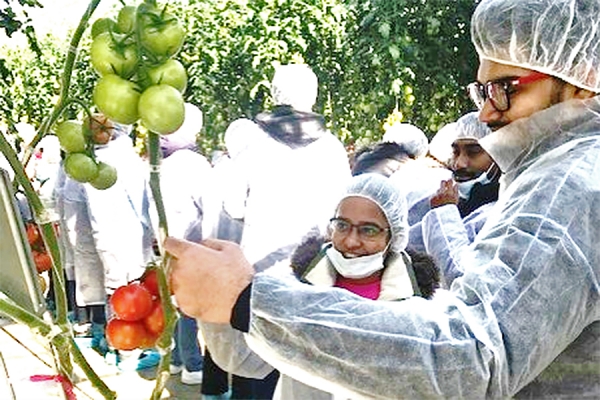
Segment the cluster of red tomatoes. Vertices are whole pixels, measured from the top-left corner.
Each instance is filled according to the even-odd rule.
[[[48,270],[52,267],[52,261],[45,247],[41,233],[37,224],[33,222],[26,222],[26,231],[27,239],[31,249],[35,266],[38,273],[41,273]]]
[[[163,310],[160,299],[156,271],[155,269],[150,269],[141,277],[139,282],[133,282],[127,285],[119,287],[110,298],[110,304],[115,315],[106,325],[106,337],[111,346],[119,350],[147,349],[153,347],[164,329],[165,322]]]
[[[84,183],[88,182],[94,187],[101,190],[106,189],[114,185],[117,179],[117,172],[115,168],[103,162],[97,162],[93,154],[93,149],[95,145],[108,143],[112,137],[114,125],[103,114],[93,114],[90,118],[86,117],[83,123],[76,120],[66,120],[56,126],[55,132],[62,148],[67,154],[64,163],[64,168],[67,175],[76,180]]]
[[[132,124],[139,120],[150,131],[161,134],[168,134],[174,132],[182,125],[184,117],[184,102],[182,94],[187,85],[187,74],[182,64],[173,58],[182,47],[185,37],[185,30],[177,17],[167,11],[167,5],[161,6],[151,2],[144,2],[137,6],[125,6],[120,9],[116,19],[104,18],[95,21],[92,27],[93,40],[90,51],[91,63],[100,76],[93,92],[93,100],[98,109],[111,120],[123,124]]]

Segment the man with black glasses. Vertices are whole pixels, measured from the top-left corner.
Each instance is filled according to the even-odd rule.
[[[260,356],[286,374],[304,382],[340,395],[385,398],[597,398],[600,388],[600,129],[600,57],[599,0],[482,0],[472,18],[471,36],[480,59],[477,83],[471,92],[481,109],[480,117],[494,132],[479,141],[502,170],[500,197],[468,253],[461,260],[465,273],[454,281],[450,290],[429,300],[416,298],[390,304],[368,301],[335,289],[319,289],[266,273],[256,275],[236,246],[225,242],[208,242],[203,246],[167,239],[164,247],[180,260],[173,265],[172,282],[177,301],[186,312],[205,320],[227,323],[247,332],[246,340]]]

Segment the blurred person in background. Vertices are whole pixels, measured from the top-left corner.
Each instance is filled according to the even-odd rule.
[[[326,128],[323,116],[312,111],[317,98],[318,80],[311,68],[303,64],[290,64],[277,67],[271,83],[271,90],[274,106],[271,111],[259,113],[253,120],[243,118],[233,122],[226,132],[227,148],[232,157],[234,180],[230,182],[235,204],[225,204],[225,209],[233,217],[243,221],[240,244],[246,257],[263,270],[282,260],[286,260],[305,234],[315,227],[322,227],[338,201],[350,176],[350,170],[346,152],[341,142]],[[264,362],[254,362],[241,334],[226,325],[202,325],[203,334],[212,357],[221,368],[233,374],[249,378],[263,379],[262,383],[256,382],[243,393],[238,393],[235,384],[232,390],[232,398],[271,398],[278,378],[278,372]]]
[[[433,257],[442,270],[445,287],[449,288],[451,283],[461,272],[460,264],[457,259],[466,246],[472,243],[486,221],[488,213],[493,207],[498,197],[500,173],[499,167],[479,144],[479,140],[490,134],[491,130],[478,119],[479,112],[470,112],[457,120],[457,136],[452,144],[453,154],[450,164],[454,169],[453,179],[441,182],[440,188],[430,199],[431,209],[420,223],[425,251]]]
[[[89,184],[78,182],[68,176],[63,188],[65,222],[71,244],[74,249],[73,259],[75,275],[77,305],[87,309],[92,323],[92,348],[104,356],[116,354],[119,366],[124,369],[141,369],[155,366],[161,357],[155,351],[111,353],[104,335],[106,322],[112,313],[107,306],[108,298],[118,288],[142,276],[146,266],[153,258],[152,240],[154,235],[150,218],[148,175],[147,166],[135,151],[128,127],[114,123],[111,140],[106,145],[96,145],[95,153],[98,160],[113,166],[118,172],[117,182],[109,189],[99,190]]]

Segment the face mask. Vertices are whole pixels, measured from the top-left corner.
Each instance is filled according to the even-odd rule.
[[[346,278],[353,279],[359,279],[367,277],[380,270],[383,269],[384,251],[370,255],[353,258],[346,258],[337,250],[332,246],[325,251],[327,256],[338,273]]]
[[[456,182],[458,190],[459,197],[465,199],[469,199],[471,191],[475,184],[487,185],[497,178],[499,170],[495,164],[492,164],[488,169],[477,177],[473,179],[467,181],[461,182]]]

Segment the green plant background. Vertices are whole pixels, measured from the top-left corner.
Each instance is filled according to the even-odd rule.
[[[204,111],[204,125],[200,142],[205,155],[222,146],[223,133],[231,121],[244,116],[249,117],[270,106],[269,83],[276,65],[292,62],[305,62],[313,68],[321,83],[316,111],[324,114],[331,130],[347,145],[360,145],[381,139],[384,119],[397,108],[404,121],[419,125],[431,138],[440,127],[473,108],[465,93],[465,87],[476,75],[477,59],[469,37],[469,20],[476,3],[472,0],[373,0],[369,1],[309,0],[189,0],[185,6],[173,1],[169,4],[186,25],[188,36],[178,59],[186,66],[189,76],[185,99],[199,106]],[[28,122],[37,127],[57,97],[59,90],[59,77],[67,50],[68,38],[38,38],[39,54],[29,48],[13,50],[2,46],[0,54],[0,100],[1,124],[6,126],[11,122]],[[76,97],[91,104],[91,93],[96,77],[89,63],[89,33],[82,44],[72,82],[72,90]],[[66,117],[76,117],[78,110],[71,110]]]

